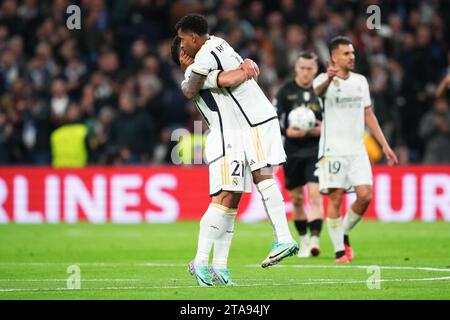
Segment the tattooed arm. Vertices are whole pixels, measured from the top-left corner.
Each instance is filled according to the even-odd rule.
[[[199,73],[192,72],[189,78],[189,79],[183,81],[181,85],[181,87],[182,91],[186,98],[191,99],[196,95],[198,94],[199,90],[203,87],[206,77],[203,75],[197,74]]]

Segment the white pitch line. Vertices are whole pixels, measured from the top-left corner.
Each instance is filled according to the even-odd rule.
[[[78,265],[88,267],[125,267],[129,266],[148,267],[187,267],[187,263],[157,262],[129,263],[87,262],[0,262],[0,266],[41,266],[46,267],[54,265],[60,266]],[[301,265],[285,265],[281,264],[270,268],[293,268],[316,269],[366,269],[370,267],[376,266],[381,269],[392,270],[416,270],[427,271],[446,272],[450,272],[450,268],[422,267],[400,266],[381,266],[375,264],[371,265]],[[261,268],[260,264],[248,264],[242,266],[253,268]]]
[[[423,267],[396,266],[382,266],[374,264],[375,265],[340,265],[342,266],[334,265],[276,265],[275,268],[293,268],[316,269],[366,269],[370,267],[374,267],[375,266],[381,269],[392,270],[416,270],[427,271],[446,272],[450,272],[450,268],[445,268]],[[243,267],[261,268],[261,265],[257,264],[252,264],[246,265]]]
[[[188,262],[184,263],[156,262],[132,263],[125,263],[91,262],[0,262],[0,267],[5,266],[20,266],[25,267],[34,266],[38,267],[59,266],[63,266],[76,265],[88,267],[125,267],[129,266],[150,267],[187,267]]]
[[[238,282],[236,283],[251,281],[271,282],[275,281],[273,280],[275,279],[268,279],[248,278],[234,278],[233,276],[233,281]],[[323,282],[328,281],[339,281],[343,279],[335,279],[331,278],[325,279],[319,279],[310,278],[304,280],[311,281]],[[185,278],[182,279],[180,278],[176,279],[169,279],[172,281],[184,281],[187,279]],[[284,280],[287,282],[291,282],[296,280]],[[351,280],[355,280],[356,282],[356,278]],[[349,279],[345,279],[348,281],[349,281]]]
[[[154,267],[187,267],[188,263],[160,263],[156,262],[154,263],[151,262],[147,263],[140,263],[135,265],[137,266]]]
[[[194,285],[190,286],[148,286],[118,287],[114,287],[94,288],[90,288],[70,289],[62,287],[60,288],[18,288],[20,289],[10,288],[4,289],[0,288],[0,293],[3,292],[36,292],[59,291],[72,291],[76,292],[81,291],[94,291],[117,290],[124,290],[147,289],[170,289],[193,288],[197,288],[200,286]]]
[[[0,288],[0,292],[38,292],[61,291],[98,291],[121,290],[151,289],[176,289],[197,288],[201,287],[194,285],[189,286],[153,286],[121,287],[88,288],[84,288],[76,290],[65,288]],[[244,284],[240,285],[238,284],[232,287],[263,287],[282,286],[305,285],[321,285],[344,284],[350,284],[367,283],[367,280],[352,280],[350,281],[338,281],[318,282],[314,281],[306,282],[274,283],[270,284]],[[450,276],[446,277],[420,278],[398,279],[391,279],[371,280],[371,283],[376,282],[403,282],[426,281],[443,281],[450,280]]]
[[[66,266],[73,265],[97,267],[104,267],[133,266],[136,264],[123,263],[91,262],[81,262],[77,261],[73,262],[74,261],[70,262],[0,262],[0,267],[5,266],[20,266],[25,267],[34,266],[38,267],[59,266]]]
[[[0,279],[0,282],[61,282],[61,281],[66,283],[67,279]],[[128,279],[118,278],[116,279],[82,279],[83,282],[133,282],[144,281],[141,279]]]

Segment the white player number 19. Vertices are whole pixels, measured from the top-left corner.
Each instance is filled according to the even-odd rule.
[[[327,163],[329,164],[329,173],[332,174],[337,174],[339,171],[341,167],[341,163],[338,161],[335,161]]]

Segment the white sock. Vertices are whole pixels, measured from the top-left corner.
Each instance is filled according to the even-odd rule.
[[[223,215],[226,215],[226,208],[219,205],[214,204],[210,204],[207,210],[203,216],[200,222],[200,229],[198,242],[197,253],[195,259],[195,264],[201,266],[206,266],[208,265],[210,253],[215,240],[217,240],[223,233],[225,229],[224,227],[226,220]]]
[[[361,220],[362,216],[361,216],[356,213],[350,208],[349,208],[344,218],[343,224],[344,230],[344,234],[347,235],[348,235],[351,229]]]
[[[336,252],[343,251],[345,250],[344,246],[343,237],[344,237],[343,230],[343,224],[342,217],[340,217],[335,219],[329,218],[327,218],[327,225],[330,237],[332,241],[335,251]]]
[[[228,257],[232,241],[234,234],[234,224],[237,211],[229,211],[224,217],[225,222],[224,227],[225,231],[218,239],[214,241],[214,254],[212,263],[213,267],[219,269],[223,269],[227,268]]]
[[[309,246],[310,241],[310,237],[306,234],[307,235],[300,236],[300,243],[301,247],[305,247]]]
[[[312,245],[319,246],[320,240],[318,236],[314,235],[310,237],[310,245]]]
[[[285,206],[283,197],[277,185],[275,180],[271,179],[267,179],[257,184],[257,188],[261,196],[266,212],[271,223],[273,228],[275,240],[280,243],[286,243],[294,241],[289,229],[286,214]]]

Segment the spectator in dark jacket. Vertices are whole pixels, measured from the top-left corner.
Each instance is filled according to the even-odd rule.
[[[0,164],[8,164],[10,159],[10,156],[8,148],[8,141],[10,137],[12,134],[13,129],[12,124],[8,123],[6,115],[3,111],[0,110]]]
[[[30,162],[34,164],[43,165],[49,165],[51,158],[50,139],[50,135],[54,127],[51,118],[50,106],[46,103],[38,98],[38,95],[34,94],[32,96],[28,97],[23,116],[23,130],[22,137],[30,155]]]
[[[448,101],[442,98],[438,98],[435,103],[433,110],[424,115],[420,124],[420,130],[419,132],[425,143],[425,150],[424,163],[433,164],[441,163],[442,164],[446,164],[450,163],[450,115]]]
[[[153,133],[153,124],[148,113],[136,109],[136,103],[134,95],[128,92],[123,92],[119,98],[119,105],[120,113],[118,117],[112,125],[110,132],[110,142],[113,146],[118,147],[120,156],[124,163],[132,164],[151,161],[155,142],[155,136]]]

